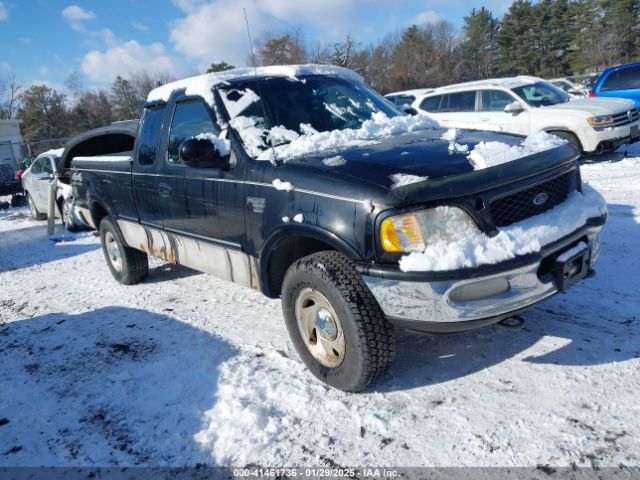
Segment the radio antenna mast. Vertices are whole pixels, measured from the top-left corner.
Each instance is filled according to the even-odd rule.
[[[254,77],[256,81],[256,86],[258,90],[258,95],[259,95],[265,121],[267,120],[267,113],[264,101],[262,100],[263,94],[262,96],[261,84],[257,72],[257,67],[255,53],[248,18],[246,8],[243,7],[244,19],[249,43],[251,59],[254,72]],[[273,155],[272,164],[277,167],[280,163],[277,157],[273,141],[269,134],[267,138],[272,151],[272,157]]]

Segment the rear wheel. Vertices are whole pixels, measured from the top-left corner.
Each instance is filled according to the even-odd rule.
[[[100,223],[100,234],[103,251],[108,266],[113,277],[119,282],[126,285],[131,285],[141,282],[148,274],[148,259],[147,254],[141,251],[128,247],[124,241],[114,221],[109,217],[104,217]]]
[[[32,197],[29,193],[26,193],[28,205],[30,210],[31,216],[34,220],[44,220],[47,218],[46,214],[40,213],[38,210]]]
[[[395,355],[395,334],[392,326],[386,319],[380,307],[353,264],[344,255],[334,251],[324,251],[307,256],[295,262],[286,273],[282,290],[282,304],[287,329],[300,358],[315,376],[330,386],[346,391],[356,392],[362,390],[387,371]]]

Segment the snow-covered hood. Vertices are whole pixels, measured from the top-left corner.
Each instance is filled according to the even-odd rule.
[[[291,159],[278,168],[276,175],[279,180],[290,182],[296,189],[300,188],[338,195],[376,199],[389,198],[405,199],[416,194],[424,199],[426,193],[445,190],[455,184],[458,178],[466,182],[477,178],[479,184],[513,180],[577,158],[576,150],[564,143],[560,146],[515,160],[490,168],[475,170],[468,153],[480,146],[500,144],[517,147],[522,144],[524,138],[510,135],[478,131],[458,131],[455,141],[444,140],[446,129],[432,129],[387,137],[369,145],[337,150],[328,150]],[[465,192],[453,188],[447,195],[454,196]]]
[[[610,114],[623,113],[635,107],[634,102],[625,99],[613,98],[591,98],[574,99],[568,102],[545,107],[541,107],[545,109],[551,109],[557,112],[561,111],[566,113],[583,112],[591,116],[608,115]]]

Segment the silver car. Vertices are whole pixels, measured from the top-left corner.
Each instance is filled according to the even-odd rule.
[[[22,175],[22,185],[26,195],[32,218],[36,220],[43,220],[47,218],[49,191],[49,187],[55,180],[57,185],[55,192],[55,217],[61,218],[66,228],[71,231],[86,226],[75,211],[71,187],[60,174],[62,173],[62,160],[60,156],[63,150],[55,150],[41,154]]]

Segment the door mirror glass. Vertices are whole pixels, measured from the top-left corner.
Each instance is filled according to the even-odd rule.
[[[524,107],[523,106],[520,102],[516,101],[514,101],[506,106],[504,110],[507,113],[511,113],[515,114],[524,111]]]
[[[211,140],[204,138],[190,138],[181,143],[179,149],[179,158],[182,163],[190,167],[205,168],[216,168],[228,170],[229,166],[228,158],[221,157],[218,150]]]

